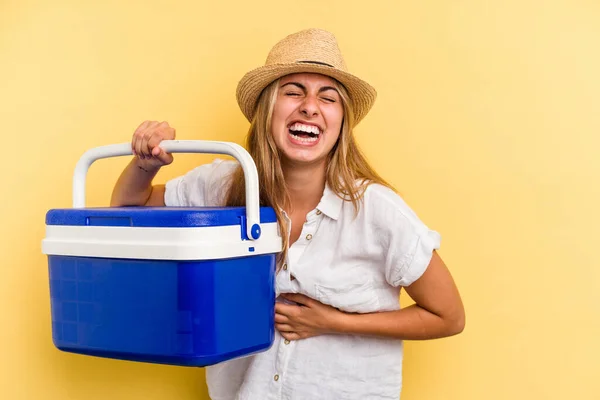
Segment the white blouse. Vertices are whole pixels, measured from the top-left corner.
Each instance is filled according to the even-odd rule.
[[[342,200],[327,187],[317,208],[308,213],[299,239],[290,247],[285,268],[281,269],[276,278],[276,293],[300,293],[346,312],[359,313],[398,310],[400,286],[409,286],[423,274],[440,242],[440,234],[429,229],[397,194],[382,185],[373,184],[368,187],[357,216],[351,202]],[[286,340],[276,331],[274,344],[268,351],[206,367],[207,386],[212,400],[262,400],[275,399],[298,400],[316,399],[397,400],[401,392],[403,340],[339,334],[324,335],[293,341]],[[238,165],[233,161],[216,160],[210,164],[200,166],[166,183],[165,202],[167,206],[219,206],[223,204],[229,176]]]

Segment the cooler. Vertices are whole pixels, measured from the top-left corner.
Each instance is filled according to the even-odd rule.
[[[196,208],[150,207],[85,208],[85,176],[90,165],[97,159],[132,154],[128,143],[95,148],[85,153],[76,166],[73,184],[73,209],[51,209],[46,216],[46,236],[42,243],[42,250],[48,257],[53,342],[58,349],[80,354],[135,361],[201,367],[267,350],[274,339],[275,261],[283,246],[273,208],[259,206],[258,178],[254,161],[243,148],[233,143],[200,141],[164,141],[161,145],[166,151],[228,154],[237,158],[245,173],[247,203],[245,207]]]

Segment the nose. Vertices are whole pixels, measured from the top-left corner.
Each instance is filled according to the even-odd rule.
[[[307,95],[301,105],[301,110],[300,108],[301,113],[307,117],[313,117],[318,116],[320,111],[319,108],[317,100],[315,96]]]

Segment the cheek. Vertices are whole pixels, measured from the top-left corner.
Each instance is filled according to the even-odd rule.
[[[273,134],[277,135],[286,130],[286,120],[290,113],[288,109],[290,107],[286,107],[285,104],[277,104],[276,102],[273,112],[271,122],[271,129]]]
[[[270,126],[271,135],[276,139],[280,136],[282,131],[284,127],[284,120],[279,113],[275,110],[274,111],[271,120],[271,128]]]
[[[341,130],[343,122],[343,112],[340,110],[332,110],[332,111],[329,116],[329,120],[328,127],[332,130],[330,131],[335,133],[334,138],[335,136],[335,141],[341,132]]]

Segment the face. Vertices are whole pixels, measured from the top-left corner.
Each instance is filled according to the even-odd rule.
[[[333,79],[324,75],[307,73],[289,75],[280,79],[272,117],[271,130],[275,142],[283,157],[283,161],[294,164],[319,163],[324,163],[328,155],[337,141],[340,134],[343,120],[343,107],[341,97],[337,90]]]

